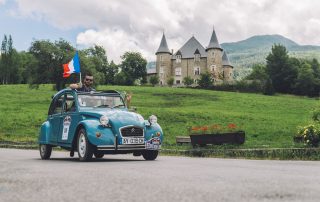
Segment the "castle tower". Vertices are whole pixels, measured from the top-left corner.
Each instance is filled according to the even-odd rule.
[[[206,49],[207,55],[207,68],[208,72],[211,72],[213,76],[215,81],[223,79],[222,78],[223,73],[222,60],[222,52],[223,50],[220,45],[217,39],[217,38],[214,27],[213,30],[209,44]]]
[[[156,72],[158,73],[160,85],[166,85],[167,81],[167,80],[171,75],[171,57],[172,53],[169,50],[164,33],[163,34],[160,45],[156,53],[155,53],[157,58],[156,59]]]
[[[223,51],[222,61],[223,69],[223,77],[224,81],[228,82],[233,81],[233,67],[229,61],[228,57],[225,51]]]

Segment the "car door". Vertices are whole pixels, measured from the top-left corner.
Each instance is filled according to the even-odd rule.
[[[64,94],[62,94],[58,96],[52,101],[52,103],[50,107],[48,119],[50,124],[50,143],[53,144],[57,144],[58,136],[60,134],[62,119],[62,115],[64,98]]]
[[[71,144],[76,131],[77,124],[79,121],[79,116],[77,110],[77,103],[75,99],[75,95],[71,92],[67,92],[64,96],[64,100],[62,113],[61,118],[61,130],[58,136],[58,142],[60,143],[67,144]],[[69,145],[64,145],[67,146]]]

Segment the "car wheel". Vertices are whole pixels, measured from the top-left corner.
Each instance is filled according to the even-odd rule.
[[[104,154],[100,152],[96,152],[98,151],[94,152],[95,159],[96,158],[103,158]]]
[[[88,140],[85,129],[80,129],[80,131],[78,133],[78,148],[77,146],[79,159],[81,161],[90,161],[92,159],[93,151],[93,147]]]
[[[155,160],[157,158],[158,154],[158,150],[147,150],[143,152],[142,151],[143,158],[146,160]]]
[[[52,151],[52,146],[50,145],[45,144],[41,144],[40,143],[39,148],[41,159],[46,160],[50,158]]]

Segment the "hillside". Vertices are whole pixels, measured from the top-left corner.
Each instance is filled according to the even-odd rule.
[[[292,140],[293,135],[297,132],[297,126],[307,124],[311,118],[311,114],[313,109],[319,106],[319,101],[315,99],[287,95],[267,96],[256,94],[225,92],[195,89],[160,87],[98,86],[100,90],[114,89],[133,93],[132,105],[136,107],[146,120],[152,113],[158,117],[158,121],[162,127],[165,134],[165,145],[175,144],[175,137],[181,135],[188,135],[188,127],[193,126],[200,126],[218,124],[224,127],[231,123],[236,125],[238,129],[246,130],[246,143],[241,147],[245,148],[266,147],[275,147],[279,148],[296,147]],[[0,92],[2,96],[0,100],[0,141],[6,140],[15,141],[29,141],[36,142],[41,124],[46,120],[47,112],[50,103],[51,97],[56,92],[52,90],[52,85],[41,85],[38,90],[30,90],[27,85],[0,85]]]
[[[225,43],[221,44],[222,48],[227,51],[230,62],[235,66],[235,70],[238,77],[241,78],[250,72],[250,68],[257,63],[265,63],[266,56],[270,53],[272,45],[277,44],[282,44],[288,49],[289,55],[297,58],[310,59],[317,58],[320,62],[320,46],[300,45],[293,41],[287,38],[280,35],[260,35],[258,36],[254,36],[242,41],[229,43]]]

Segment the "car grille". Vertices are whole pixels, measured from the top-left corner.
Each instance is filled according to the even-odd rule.
[[[139,136],[143,136],[143,129],[138,127],[125,127],[127,128],[122,128],[121,131],[121,135],[124,137]]]

